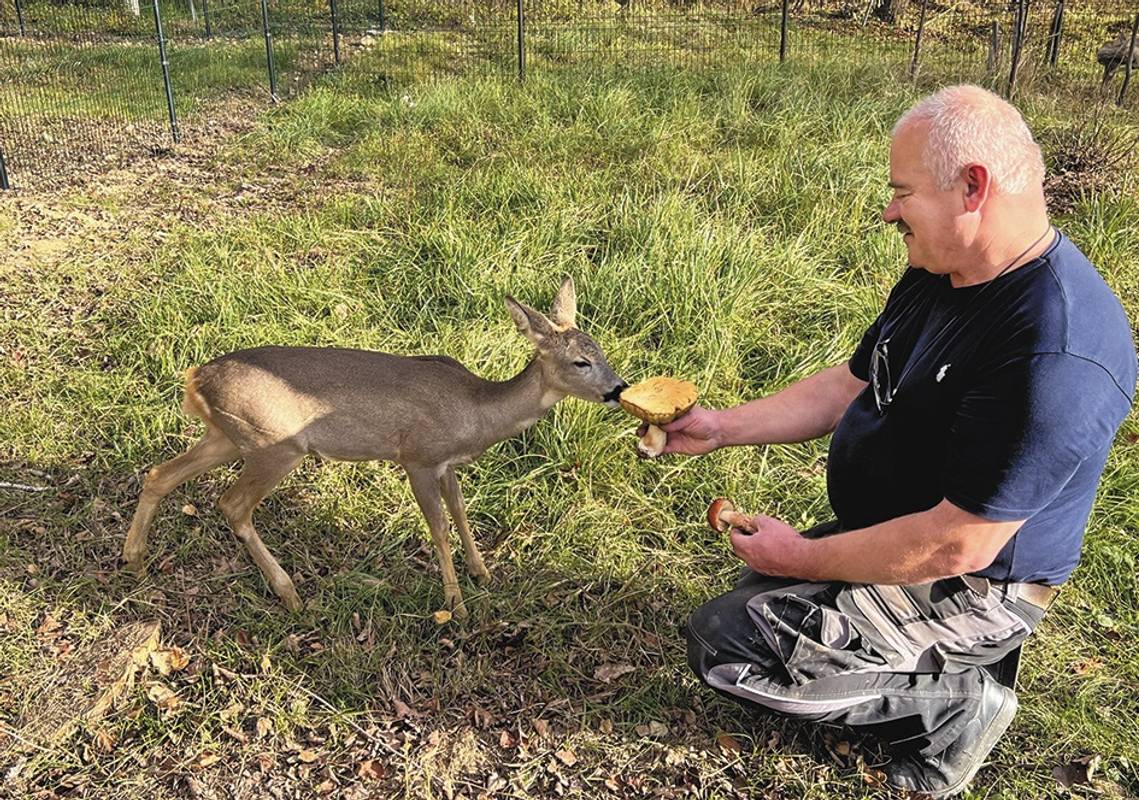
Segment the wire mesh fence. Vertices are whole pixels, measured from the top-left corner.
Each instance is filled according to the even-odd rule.
[[[1139,69],[1139,48],[1132,42],[1139,19],[1133,0],[979,0],[949,4],[943,0],[0,0],[0,184],[38,185],[78,173],[97,174],[99,165],[141,152],[155,152],[194,132],[195,122],[226,112],[224,102],[239,96],[260,104],[290,97],[333,66],[348,61],[365,83],[382,87],[455,75],[522,76],[533,70],[633,71],[660,64],[702,69],[731,64],[840,61],[853,67],[888,70],[926,85],[969,80],[1008,94],[1056,90],[1093,105],[1109,97],[1123,102],[1132,69]]]

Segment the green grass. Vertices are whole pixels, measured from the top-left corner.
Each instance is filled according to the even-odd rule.
[[[568,399],[525,434],[496,446],[461,474],[475,530],[495,581],[483,591],[463,581],[472,619],[439,627],[430,619],[442,596],[427,536],[403,477],[387,464],[304,463],[254,516],[267,545],[297,582],[307,608],[293,617],[279,606],[213,506],[234,472],[223,468],[179,489],[166,501],[151,533],[152,576],[140,583],[115,565],[144,469],[186,448],[201,430],[178,413],[182,371],[226,350],[261,343],[337,345],[454,356],[489,379],[513,375],[530,355],[501,305],[505,293],[544,308],[564,274],[577,279],[580,322],[629,380],[666,372],[694,379],[708,405],[722,407],[773,391],[847,357],[902,268],[904,249],[877,217],[885,201],[889,126],[917,93],[880,68],[755,62],[717,70],[663,66],[586,79],[577,71],[537,70],[525,84],[471,78],[377,89],[377,65],[363,59],[264,117],[251,134],[228,145],[216,197],[241,184],[279,183],[263,204],[213,203],[197,222],[170,223],[173,208],[193,207],[202,186],[174,187],[150,210],[132,189],[43,198],[60,215],[105,213],[150,222],[166,231],[157,247],[142,223],[102,242],[78,238],[66,258],[6,263],[0,377],[6,408],[0,419],[0,480],[53,486],[52,492],[0,494],[0,612],[11,635],[0,641],[0,719],[8,726],[37,696],[24,695],[58,661],[38,629],[49,610],[77,646],[128,620],[162,618],[165,639],[193,655],[192,669],[166,681],[186,703],[174,712],[158,711],[139,685],[101,726],[117,743],[102,753],[89,730],[28,756],[13,792],[80,780],[88,796],[185,797],[190,787],[261,797],[274,782],[306,797],[331,778],[350,786],[364,757],[383,763],[382,796],[471,797],[502,780],[492,797],[639,796],[682,784],[696,797],[885,797],[864,783],[857,758],[876,763],[876,747],[858,739],[849,758],[830,747],[847,734],[750,716],[701,687],[689,673],[677,627],[698,604],[729,587],[738,563],[701,521],[708,499],[721,494],[804,527],[827,517],[822,443],[732,450],[693,460],[637,461],[630,417]],[[1052,765],[1100,753],[1107,797],[1139,791],[1138,594],[1135,582],[1139,433],[1133,416],[1113,452],[1089,529],[1083,565],[1027,649],[1020,713],[970,797],[1057,796]],[[1139,218],[1134,170],[1057,221],[1098,264],[1134,319],[1139,318]],[[1079,119],[1065,99],[1028,101],[1028,120],[1047,133]],[[636,668],[612,685],[594,681],[593,671],[607,661]],[[731,731],[743,753],[720,752],[717,732]],[[24,213],[14,205],[0,231],[23,230]],[[205,751],[223,756],[204,770],[193,766]],[[297,761],[301,747],[319,753],[313,766]],[[257,719],[272,720],[272,734],[256,738]],[[568,747],[578,761],[568,767],[553,754]],[[667,723],[664,736],[645,735],[649,722]],[[502,749],[503,730],[525,746]],[[416,712],[400,719],[396,699]],[[1135,126],[1121,111],[1110,124]]]

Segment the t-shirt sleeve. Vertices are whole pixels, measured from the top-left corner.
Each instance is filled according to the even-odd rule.
[[[1030,518],[1056,498],[1085,459],[1108,448],[1128,404],[1103,368],[1091,361],[1063,353],[1045,353],[1019,358],[989,372],[963,396],[950,431],[950,441],[943,479],[946,499],[965,510],[992,521],[1010,521]]]
[[[871,355],[879,337],[884,316],[880,314],[865,332],[860,342],[849,361],[850,372],[857,378],[866,382],[870,381],[869,367]]]

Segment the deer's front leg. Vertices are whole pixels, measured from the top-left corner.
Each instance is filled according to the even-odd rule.
[[[448,510],[457,528],[464,548],[467,569],[481,584],[489,581],[490,575],[478,550],[470,530],[459,482],[453,468],[448,467],[439,481],[442,494]]]
[[[441,500],[439,482],[434,470],[428,469],[407,470],[414,496],[427,522],[437,554],[443,578],[444,601],[457,618],[466,618],[468,613],[464,603],[453,564],[448,532],[448,527]]]

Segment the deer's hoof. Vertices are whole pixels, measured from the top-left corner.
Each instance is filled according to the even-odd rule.
[[[485,566],[480,564],[472,567],[468,570],[472,576],[479,585],[485,585],[489,583],[491,579],[491,575]]]
[[[124,553],[122,557],[125,569],[132,573],[135,577],[140,579],[145,577],[147,571],[145,555],[128,555]]]
[[[303,604],[294,588],[290,586],[278,593],[281,600],[286,607],[291,612],[298,612],[302,610]]]

